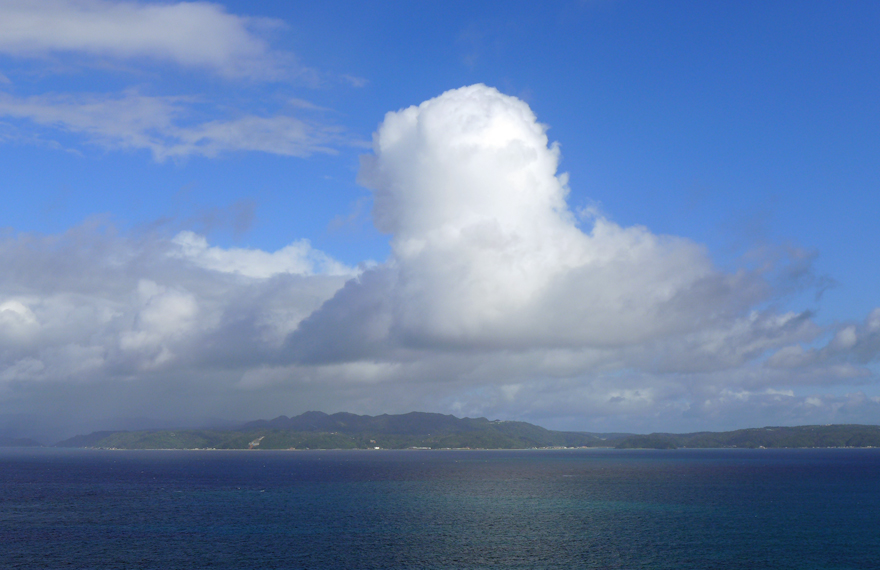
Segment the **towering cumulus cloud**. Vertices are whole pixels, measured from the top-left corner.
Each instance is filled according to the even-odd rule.
[[[0,429],[5,414],[32,411],[61,416],[266,417],[315,409],[375,413],[418,410],[532,420],[554,427],[600,430],[695,430],[779,423],[875,422],[880,398],[865,395],[860,387],[874,382],[880,343],[880,308],[863,321],[819,326],[808,312],[785,312],[778,308],[811,272],[805,263],[769,263],[765,269],[728,272],[715,267],[704,248],[688,239],[657,235],[642,226],[623,227],[601,216],[577,217],[567,206],[567,175],[558,173],[560,153],[525,102],[476,84],[387,115],[374,136],[372,153],[363,158],[359,181],[373,191],[374,225],[391,236],[392,253],[384,263],[351,268],[300,239],[274,252],[215,246],[196,233],[126,235],[88,225],[59,236],[0,235]]]
[[[680,342],[698,343],[681,338],[711,329],[716,343],[719,335],[732,334],[736,319],[762,320],[742,313],[768,293],[765,283],[752,274],[726,275],[715,270],[703,248],[686,239],[655,235],[642,227],[623,228],[603,218],[587,220],[588,231],[582,230],[566,203],[567,175],[557,173],[560,147],[549,143],[545,130],[525,103],[480,84],[447,92],[420,105],[387,114],[374,138],[372,155],[363,158],[360,182],[374,191],[374,221],[379,230],[392,234],[393,260],[347,287],[301,326],[298,339],[314,349],[318,333],[330,340],[342,329],[361,329],[369,322],[368,332],[350,340],[374,343],[374,347],[529,349],[540,347],[578,349],[624,348],[679,337]],[[347,359],[364,352],[345,347],[334,352],[318,343],[318,357]],[[795,317],[775,317],[774,329]]]

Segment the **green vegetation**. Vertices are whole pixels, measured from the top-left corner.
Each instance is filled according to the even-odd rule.
[[[373,433],[348,434],[267,429],[252,431],[218,431],[196,430],[118,432],[99,438],[91,438],[88,442],[68,440],[55,445],[59,447],[83,447],[129,449],[243,449],[253,448],[264,449],[369,449],[379,447],[383,449],[429,448],[433,449],[448,448],[515,449],[538,447],[563,446],[571,439],[595,446],[600,442],[591,436],[573,437],[552,437],[540,439],[502,432],[494,429],[457,433],[420,436],[401,434]]]
[[[414,413],[400,415],[362,416],[344,413],[329,415],[318,412],[310,412],[293,418],[282,417],[248,423],[233,431],[209,430],[187,430],[98,432],[57,443],[57,447],[83,447],[129,449],[360,449],[453,448],[518,449],[538,447],[594,447],[607,446],[606,442],[594,435],[575,432],[556,432],[523,422],[491,421],[485,418],[457,418],[451,415]]]
[[[827,425],[823,426],[772,427],[745,429],[727,432],[702,432],[687,434],[652,434],[645,436],[630,436],[617,443],[616,447],[621,449],[632,448],[657,448],[661,449],[686,448],[815,448],[838,447],[880,447],[880,426],[860,425]]]
[[[272,420],[262,420],[248,423],[235,430],[186,430],[98,432],[78,436],[56,444],[57,447],[79,447],[133,449],[368,449],[376,448],[389,449],[425,448],[518,449],[556,447],[614,447],[621,449],[744,448],[880,447],[880,426],[844,425],[757,428],[723,432],[702,432],[686,434],[657,433],[646,435],[622,434],[596,434],[552,431],[524,422],[489,420],[485,418],[458,418],[448,415],[415,412],[401,415],[364,416],[342,413],[330,415],[319,412],[308,412],[292,418],[281,416]]]

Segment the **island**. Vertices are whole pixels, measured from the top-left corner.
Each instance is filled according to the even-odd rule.
[[[280,416],[271,420],[251,421],[231,430],[200,429],[127,431],[101,431],[75,437],[56,443],[55,447],[119,449],[250,449],[254,450],[381,449],[502,449],[569,448],[666,449],[691,448],[810,448],[880,447],[880,425],[839,425],[756,428],[722,432],[699,432],[682,434],[656,433],[646,435],[627,433],[599,433],[549,430],[526,422],[467,418],[435,413],[413,412],[407,414],[370,416],[340,412],[334,414],[312,411],[294,417]]]

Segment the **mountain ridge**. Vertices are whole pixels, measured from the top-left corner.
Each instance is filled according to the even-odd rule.
[[[491,420],[484,418],[464,418],[436,413],[412,412],[406,414],[369,416],[341,412],[330,415],[322,412],[310,411],[293,417],[281,416],[268,420],[257,420],[244,423],[234,430],[156,430],[101,432],[78,436],[56,443],[55,447],[103,447],[145,449],[151,448],[292,449],[357,449],[380,448],[401,449],[413,447],[426,448],[481,448],[518,449],[536,447],[597,447],[603,444],[603,438],[584,432],[553,431],[526,422]]]
[[[106,431],[76,436],[57,443],[54,447],[75,447],[137,449],[400,449],[412,448],[429,449],[453,448],[514,449],[564,447],[612,447],[623,449],[836,447],[880,447],[880,425],[836,424],[817,426],[773,426],[718,432],[705,431],[681,434],[663,433],[642,434],[553,431],[527,422],[491,420],[484,417],[474,418],[424,412],[411,412],[406,414],[369,416],[342,412],[332,414],[310,411],[291,418],[283,415],[272,419],[247,422],[232,430],[207,429],[120,431]]]

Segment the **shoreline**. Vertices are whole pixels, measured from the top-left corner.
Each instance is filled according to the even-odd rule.
[[[614,451],[624,452],[637,451],[667,452],[686,451],[763,451],[786,450],[863,450],[880,449],[876,446],[842,446],[820,447],[683,447],[672,449],[642,448],[590,447],[550,447],[528,448],[439,448],[435,449],[391,448],[372,449],[354,448],[288,449],[202,448],[123,448],[101,447],[65,447],[43,446],[0,446],[0,450],[56,450],[111,451],[115,452],[134,451],[191,451],[214,452],[361,452],[462,452],[518,452],[541,451]]]

